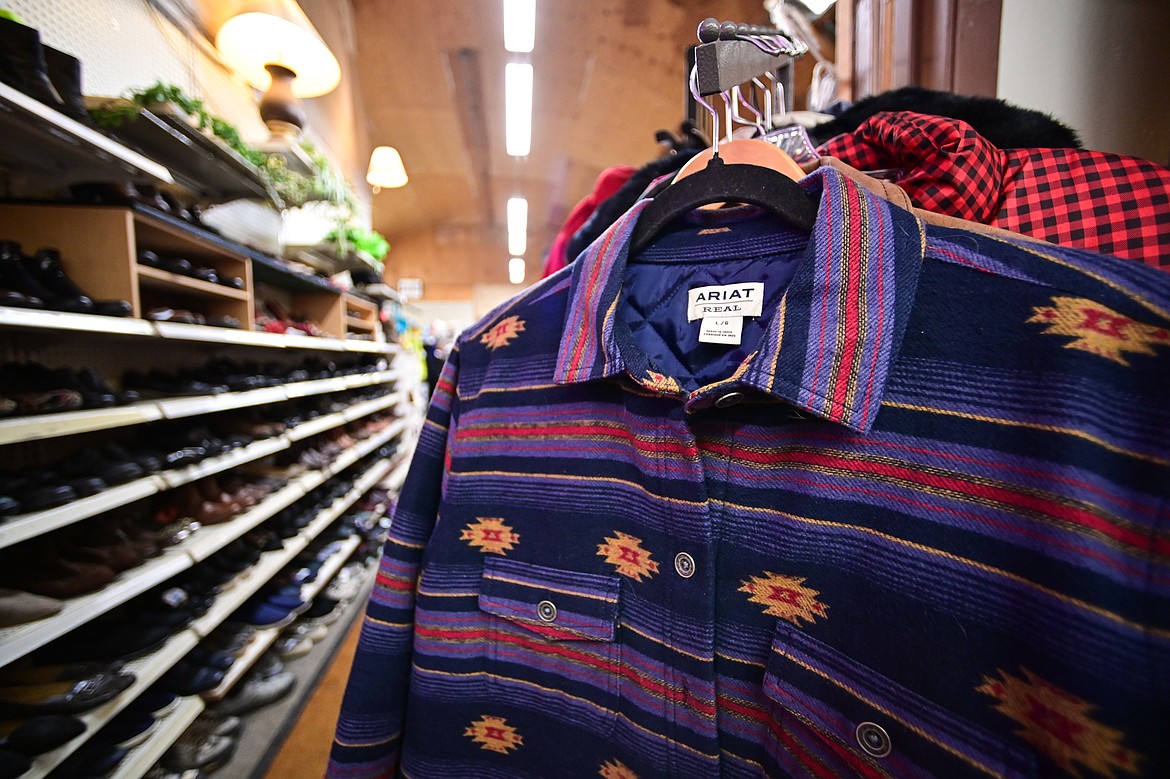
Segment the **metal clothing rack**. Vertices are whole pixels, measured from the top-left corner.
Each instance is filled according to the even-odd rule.
[[[688,52],[687,71],[695,64],[698,90],[703,97],[718,94],[770,72],[776,80],[784,86],[785,108],[791,109],[792,60],[808,52],[807,44],[778,29],[766,26],[741,24],[709,18],[701,22],[697,32],[700,43]],[[693,122],[699,122],[704,113],[687,90],[687,116]]]

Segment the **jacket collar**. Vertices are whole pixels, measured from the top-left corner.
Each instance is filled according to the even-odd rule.
[[[716,396],[738,388],[750,388],[857,431],[869,432],[879,409],[891,363],[897,355],[913,303],[925,247],[924,225],[915,215],[875,195],[835,169],[825,167],[799,182],[810,196],[820,196],[818,216],[801,261],[774,314],[757,350],[747,357],[731,377],[688,394],[677,391],[677,381],[656,372],[616,320],[632,232],[642,211],[651,201],[643,200],[630,209],[574,263],[563,339],[558,355],[555,381],[564,384],[585,382],[625,373],[651,391],[677,395],[691,407],[701,407]]]

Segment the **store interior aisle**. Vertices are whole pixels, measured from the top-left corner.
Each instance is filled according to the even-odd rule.
[[[337,649],[331,667],[325,671],[316,690],[306,702],[301,713],[263,779],[320,779],[325,772],[334,729],[361,628],[361,618],[354,623],[345,639]]]

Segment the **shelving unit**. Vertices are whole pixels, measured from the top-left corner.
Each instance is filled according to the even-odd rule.
[[[387,389],[268,437],[191,465],[152,474],[55,508],[6,518],[0,524],[0,550],[268,457],[375,414],[401,414],[416,391],[398,345],[384,342],[376,303],[343,292],[326,279],[293,272],[279,260],[228,239],[209,229],[140,203],[90,205],[49,203],[74,183],[130,181],[182,186],[205,203],[268,194],[255,169],[179,116],[149,110],[121,131],[123,145],[0,83],[0,165],[8,191],[37,201],[0,202],[0,238],[19,241],[29,254],[44,246],[59,249],[64,273],[94,300],[127,300],[132,314],[126,318],[0,307],[0,359],[11,362],[39,362],[50,367],[92,367],[108,380],[126,370],[186,371],[219,357],[271,369],[276,376],[300,365],[336,365],[341,375],[239,392],[146,399],[123,406],[0,419],[0,445],[8,456],[4,470],[59,463],[73,451],[128,438],[136,427],[169,420],[197,427],[206,415],[308,399],[295,413],[312,412],[315,397],[368,388]],[[410,449],[419,421],[399,417],[338,453],[326,467],[302,473],[229,521],[199,528],[180,543],[124,573],[100,591],[69,599],[55,616],[0,630],[0,666],[13,663],[139,596],[203,562],[392,441],[398,453]],[[50,774],[152,685],[392,471],[389,460],[377,459],[354,479],[352,487],[317,513],[296,535],[238,575],[203,616],[177,632],[159,650],[126,664],[136,682],[117,698],[82,715],[87,731],[66,745],[38,757],[27,777],[39,779]],[[110,775],[130,779],[144,776],[204,709],[204,699],[189,696]],[[254,314],[264,301],[318,327],[320,337],[256,331]],[[280,634],[275,627],[262,633],[211,697],[224,696]],[[320,592],[360,545],[359,537],[341,543],[302,594],[309,599]],[[222,284],[138,262],[143,250],[215,270]],[[210,320],[238,319],[240,329],[146,319],[153,309],[189,310]]]

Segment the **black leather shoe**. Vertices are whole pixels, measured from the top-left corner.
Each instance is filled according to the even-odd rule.
[[[31,762],[26,756],[5,748],[0,748],[0,779],[14,779],[26,773],[31,767]]]
[[[124,300],[116,300],[94,301],[69,278],[62,268],[59,251],[51,248],[43,248],[38,250],[33,259],[25,263],[30,272],[48,289],[64,300],[91,300],[92,313],[110,316],[129,316],[132,312],[131,304]]]
[[[43,46],[47,72],[51,85],[62,101],[61,111],[71,118],[93,129],[98,128],[86,108],[83,98],[81,64],[77,58],[48,46]]]
[[[75,298],[65,298],[56,294],[30,273],[26,261],[21,252],[21,245],[13,241],[0,241],[0,287],[13,290],[42,300],[47,308],[63,311],[81,313],[90,313],[93,309],[93,301],[87,297]]]
[[[64,715],[43,715],[20,722],[6,736],[3,744],[4,748],[31,757],[53,750],[81,735],[87,728],[86,724],[78,718]]]
[[[36,685],[0,688],[0,714],[15,718],[48,714],[73,714],[87,711],[109,701],[130,687],[136,679],[135,675],[124,673],[99,673],[86,679]]]
[[[44,51],[39,32],[31,27],[0,17],[0,80],[27,95],[60,111],[63,106],[48,77]]]

